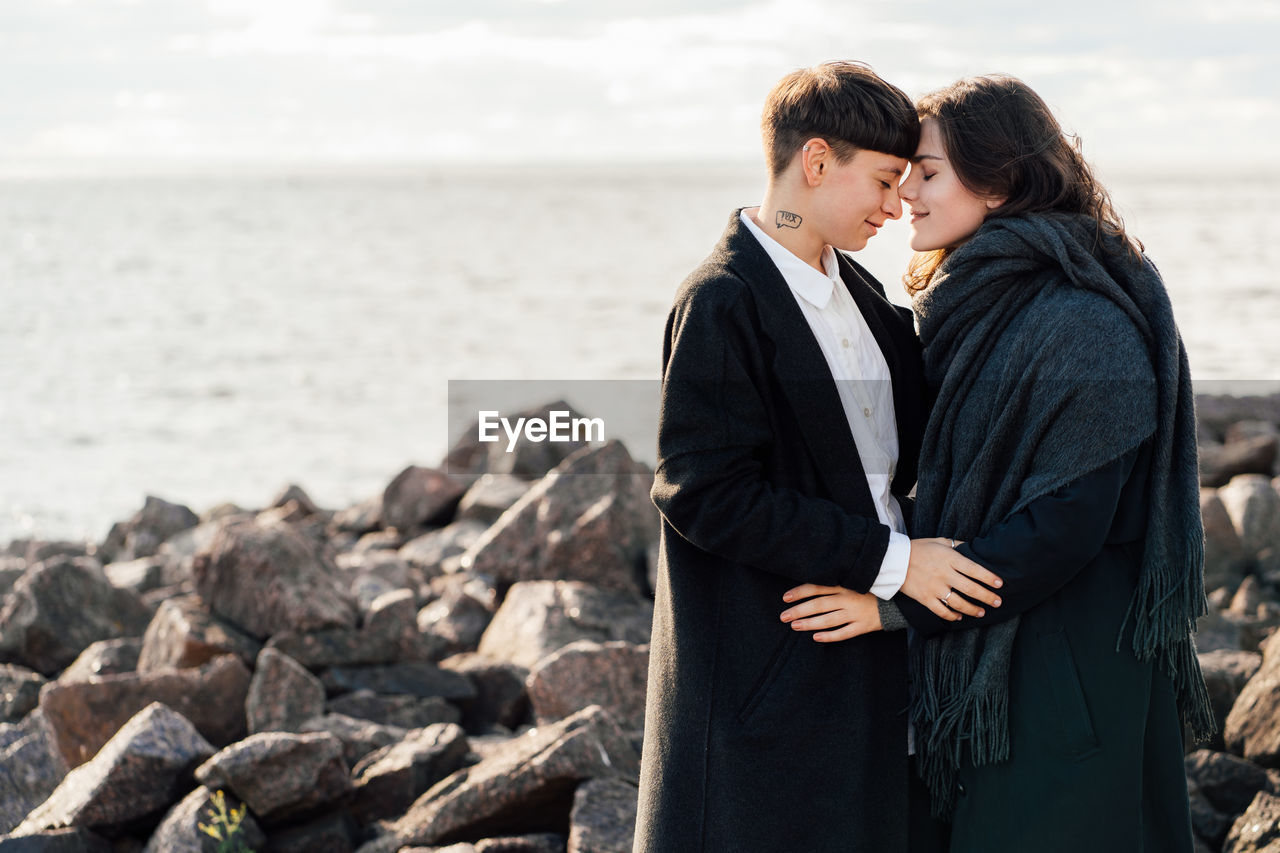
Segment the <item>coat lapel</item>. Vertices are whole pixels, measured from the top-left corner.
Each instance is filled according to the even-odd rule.
[[[726,262],[750,287],[759,310],[759,319],[762,330],[774,344],[774,372],[798,419],[804,439],[821,477],[832,495],[841,505],[864,512],[871,508],[871,495],[852,434],[832,376],[823,354],[786,281],[756,239],[734,213],[720,248]]]

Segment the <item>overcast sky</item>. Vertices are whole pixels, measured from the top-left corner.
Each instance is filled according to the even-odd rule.
[[[463,0],[447,4],[433,0],[2,0],[0,15],[0,172],[79,170],[89,164],[271,161],[377,163],[473,160],[502,161],[757,160],[759,107],[772,82],[794,68],[831,58],[861,58],[914,96],[973,72],[1004,71],[1026,79],[1084,139],[1087,153],[1101,165],[1215,163],[1231,169],[1241,156],[1274,168],[1280,152],[1280,3],[1275,0],[1073,0],[1061,3],[918,0],[868,3],[857,0]]]

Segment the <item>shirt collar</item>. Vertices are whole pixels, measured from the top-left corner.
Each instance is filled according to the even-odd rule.
[[[825,309],[833,295],[836,284],[841,282],[835,250],[830,246],[824,246],[822,257],[825,274],[815,269],[771,237],[757,225],[744,207],[739,218],[762,246],[782,275],[791,290],[819,309]]]

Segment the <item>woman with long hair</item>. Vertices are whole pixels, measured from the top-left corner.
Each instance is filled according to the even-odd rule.
[[[1184,725],[1199,739],[1214,726],[1191,634],[1204,606],[1195,416],[1188,364],[1162,279],[1118,217],[1107,192],[1041,98],[1015,77],[966,78],[919,101],[922,141],[899,193],[910,208],[914,258],[905,280],[918,317],[927,380],[935,399],[920,459],[913,536],[941,536],[1003,579],[1002,604],[979,617],[944,619],[899,596],[895,601],[915,632],[912,645],[912,718],[918,765],[939,813],[951,819],[951,851],[1193,851],[1183,760]],[[868,629],[893,627],[893,613],[846,589],[801,586],[787,600],[808,599],[782,616],[802,631],[858,621]]]

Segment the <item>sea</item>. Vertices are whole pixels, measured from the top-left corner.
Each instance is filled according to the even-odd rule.
[[[758,203],[764,188],[758,168],[744,165],[474,166],[442,168],[245,171],[241,173],[0,178],[0,546],[15,538],[102,540],[113,522],[131,517],[150,494],[203,511],[222,502],[263,507],[288,484],[299,484],[319,505],[338,509],[377,494],[405,465],[438,465],[449,445],[475,416],[466,391],[490,382],[519,387],[547,401],[561,397],[589,416],[575,389],[610,385],[643,402],[657,384],[664,319],[677,284],[714,246],[735,207]],[[1231,179],[1192,168],[1106,176],[1121,212],[1165,277],[1199,390],[1255,393],[1280,387],[1280,215],[1274,203],[1280,179]],[[906,305],[899,279],[909,256],[906,224],[893,221],[858,257]],[[653,439],[635,424],[628,449],[651,462]]]

